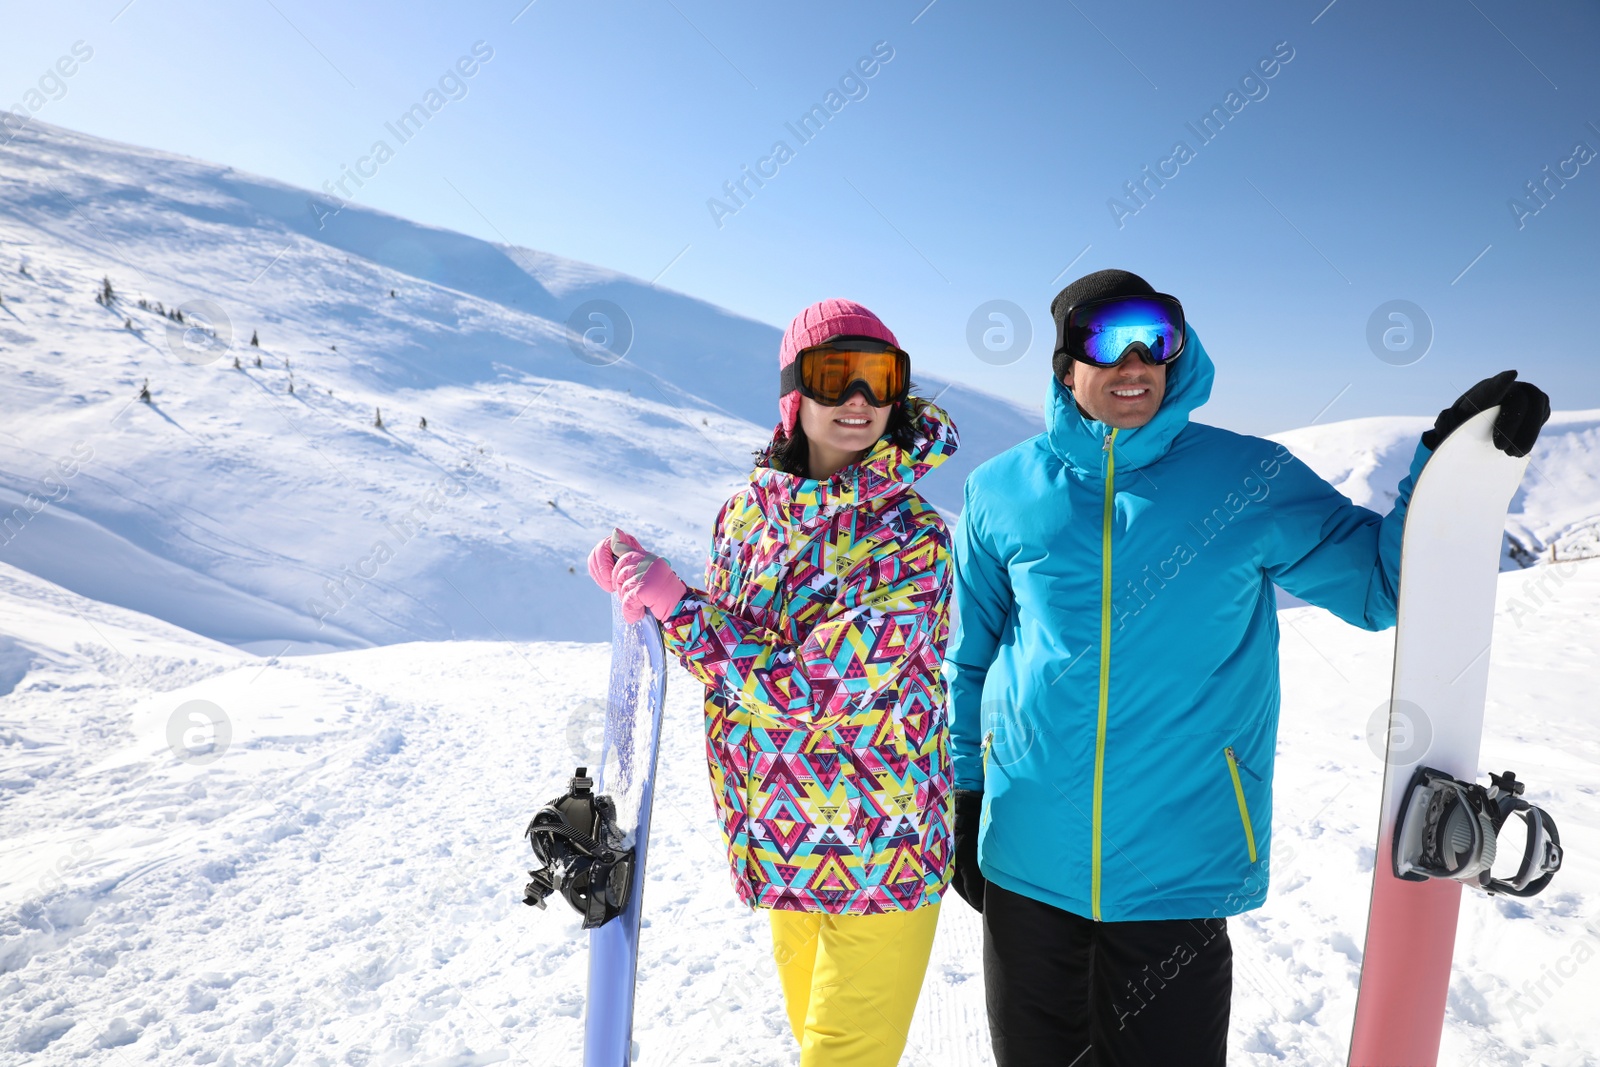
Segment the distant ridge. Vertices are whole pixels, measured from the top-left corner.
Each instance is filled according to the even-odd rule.
[[[0,360],[12,385],[0,397],[0,516],[0,558],[91,597],[154,615],[214,638],[267,654],[441,637],[602,640],[610,609],[582,575],[586,550],[615,524],[629,528],[698,579],[717,506],[742,482],[775,417],[777,329],[616,272],[411,222],[350,203],[333,217],[310,210],[318,194],[181,156],[125,145],[34,122],[0,150]],[[921,485],[926,496],[954,517],[967,471],[1043,426],[1038,411],[919,372],[921,390],[951,408],[963,434],[960,454]],[[629,339],[613,351],[585,349],[580,338],[597,303]],[[441,485],[415,537],[396,538],[393,524]],[[110,305],[96,299],[106,280],[116,293]]]

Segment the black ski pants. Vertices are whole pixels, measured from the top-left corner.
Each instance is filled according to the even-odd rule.
[[[983,957],[988,1020],[997,1067],[1211,1067],[1225,1064],[1232,981],[1232,954],[1225,919],[1112,922],[1096,922],[1004,889],[991,881],[985,888]]]

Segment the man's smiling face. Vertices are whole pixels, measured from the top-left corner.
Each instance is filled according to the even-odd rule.
[[[1086,364],[1075,360],[1069,362],[1062,382],[1072,391],[1079,406],[1093,418],[1117,429],[1133,429],[1147,424],[1158,410],[1165,395],[1167,365],[1154,366],[1139,356],[1130,354],[1120,365],[1108,368]]]

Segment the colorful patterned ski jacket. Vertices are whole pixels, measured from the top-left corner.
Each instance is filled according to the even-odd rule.
[[[938,901],[949,878],[952,800],[945,690],[941,674],[953,574],[948,526],[911,486],[955,451],[958,435],[946,413],[929,402],[912,399],[916,441],[909,451],[881,438],[864,459],[825,481],[797,478],[758,460],[750,485],[730,498],[717,517],[705,593],[691,588],[662,626],[665,644],[706,687],[705,722],[711,784],[739,897],[749,906],[847,915],[909,910]]]

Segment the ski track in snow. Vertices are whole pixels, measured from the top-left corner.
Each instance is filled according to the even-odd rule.
[[[25,669],[0,704],[0,934],[0,1058],[36,1064],[577,1064],[588,941],[564,901],[538,912],[519,903],[531,852],[519,834],[535,807],[560,792],[574,764],[594,760],[608,663],[605,645],[439,641],[266,661],[0,567],[0,629],[12,636],[0,660]],[[1600,562],[1551,569],[1538,604],[1524,614],[1526,573],[1503,575],[1483,767],[1513,766],[1561,825],[1569,862],[1545,897],[1523,902],[1466,894],[1441,1063],[1592,1065],[1600,1031],[1591,1009],[1600,991],[1600,832],[1600,729],[1593,717],[1600,629]],[[1276,787],[1273,888],[1266,907],[1231,921],[1236,956],[1232,1063],[1342,1065],[1354,1006],[1382,767],[1365,740],[1366,719],[1386,699],[1392,635],[1361,633],[1312,608],[1282,612],[1285,696]],[[645,1067],[698,1064],[787,1065],[797,1062],[770,961],[765,918],[739,906],[730,886],[703,765],[699,687],[672,666],[646,895],[636,1036]],[[949,894],[904,1064],[949,1067],[989,1063],[977,916]],[[192,699],[212,699],[228,717],[233,741],[209,764],[178,759],[166,733],[175,709]]]

